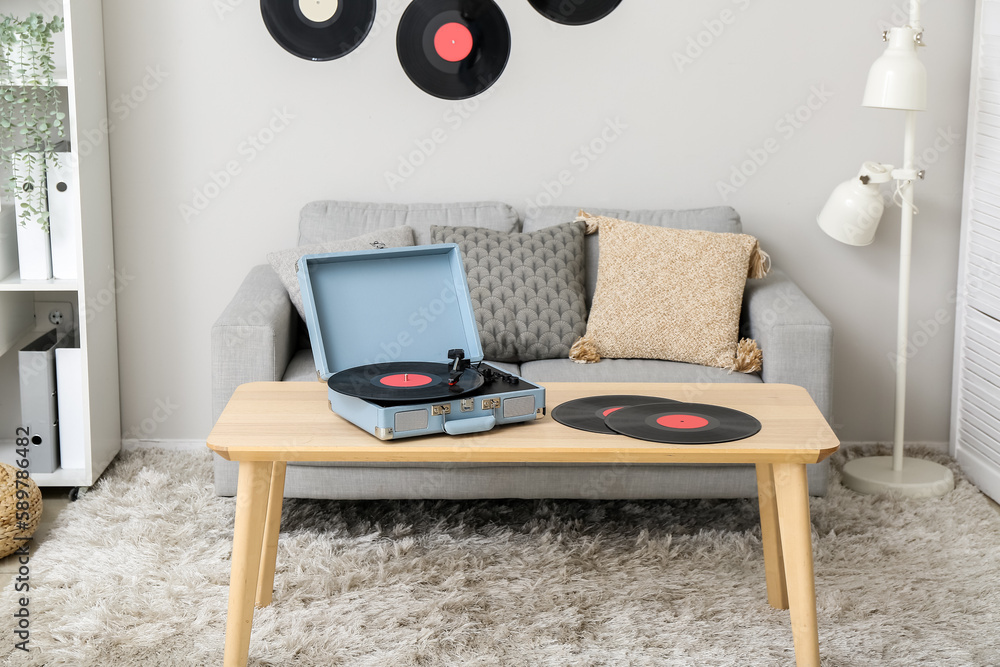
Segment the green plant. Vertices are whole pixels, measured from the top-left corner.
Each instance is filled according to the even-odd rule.
[[[44,174],[44,164],[54,156],[56,143],[65,136],[64,124],[65,114],[60,111],[60,96],[54,81],[54,49],[53,36],[63,30],[65,21],[59,16],[47,21],[41,14],[33,13],[25,18],[7,15],[0,17],[0,43],[2,50],[0,61],[0,149],[0,160],[10,168],[6,189],[10,194],[21,189],[21,210],[18,218],[22,225],[29,219],[38,221],[47,232],[49,223],[44,183],[36,183],[35,174]]]

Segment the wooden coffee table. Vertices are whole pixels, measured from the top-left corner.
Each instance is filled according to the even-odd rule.
[[[736,442],[712,445],[670,445],[570,429],[547,417],[535,422],[498,427],[491,432],[464,436],[434,435],[383,442],[329,411],[326,383],[261,382],[242,385],[235,392],[208,438],[208,447],[226,459],[240,462],[224,664],[235,667],[247,663],[254,608],[271,604],[286,461],[381,462],[714,463],[756,464],[768,601],[774,608],[789,609],[797,665],[819,666],[819,655],[806,464],[820,462],[838,449],[839,442],[804,388],[790,385],[762,384],[555,383],[545,383],[548,410],[568,400],[603,394],[635,394],[725,406],[753,414],[764,426],[756,436]]]

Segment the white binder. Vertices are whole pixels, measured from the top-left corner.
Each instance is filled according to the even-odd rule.
[[[65,469],[83,469],[87,466],[84,445],[83,391],[81,362],[81,348],[57,348],[55,352],[60,466]]]
[[[28,202],[45,211],[45,167],[44,160],[40,154],[34,153],[36,159],[30,164],[26,158],[33,152],[23,148],[12,155],[12,170],[16,180],[15,201],[17,224],[16,228],[20,276],[21,280],[46,280],[52,278],[52,264],[50,248],[49,234],[44,232],[37,216],[25,213],[22,209],[22,204]]]
[[[77,230],[79,226],[77,205],[78,193],[77,162],[70,151],[68,142],[62,142],[46,164],[46,177],[50,226],[50,234],[53,277],[57,279],[77,279]]]

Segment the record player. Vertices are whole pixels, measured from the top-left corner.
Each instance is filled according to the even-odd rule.
[[[334,412],[384,441],[441,432],[456,435],[488,431],[497,425],[531,421],[545,416],[545,389],[485,363],[460,250],[456,244],[433,245],[309,255],[299,259],[297,272],[318,379],[327,382],[330,407]]]

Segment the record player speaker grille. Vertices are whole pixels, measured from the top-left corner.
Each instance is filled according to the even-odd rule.
[[[398,433],[415,430],[424,429],[428,427],[428,411],[424,409],[401,412],[396,412],[394,420],[394,431]]]
[[[506,399],[503,400],[503,416],[505,419],[526,416],[535,413],[535,401],[534,396],[524,396]]]

